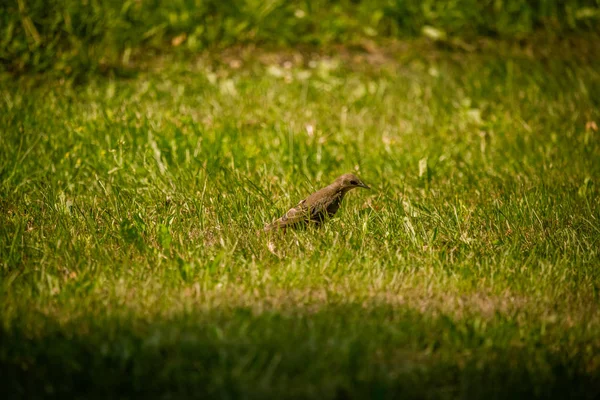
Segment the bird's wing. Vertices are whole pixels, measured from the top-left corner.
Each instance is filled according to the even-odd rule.
[[[310,210],[306,203],[306,200],[303,200],[294,207],[289,210],[280,218],[265,227],[265,230],[270,230],[278,228],[284,228],[288,226],[293,225],[305,221],[309,219],[311,214]]]
[[[319,214],[323,213],[335,198],[330,196],[323,196],[315,200],[315,199],[308,198],[301,201],[294,207],[287,211],[285,215],[265,227],[266,231],[279,228],[285,228],[300,223],[318,219]]]

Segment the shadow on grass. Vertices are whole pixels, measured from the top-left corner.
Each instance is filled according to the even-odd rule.
[[[598,398],[600,374],[591,367],[580,344],[550,346],[534,334],[537,328],[525,329],[506,317],[498,316],[486,324],[472,320],[454,320],[446,316],[428,316],[414,310],[382,305],[366,309],[359,304],[324,306],[315,312],[254,312],[244,308],[192,311],[172,317],[156,317],[144,319],[130,315],[88,317],[63,324],[41,318],[37,328],[23,321],[14,321],[12,327],[1,330],[0,362],[2,392],[16,398],[53,397],[180,397],[257,398],[499,398]]]

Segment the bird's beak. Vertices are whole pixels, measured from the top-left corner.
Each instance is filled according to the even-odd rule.
[[[370,187],[365,184],[361,182],[358,185],[358,187],[361,187],[366,189],[370,189]]]

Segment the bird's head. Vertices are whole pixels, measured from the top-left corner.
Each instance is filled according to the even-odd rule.
[[[353,174],[349,173],[340,176],[336,179],[336,183],[338,183],[342,189],[347,190],[360,187],[360,188],[371,189],[365,184],[356,176]]]

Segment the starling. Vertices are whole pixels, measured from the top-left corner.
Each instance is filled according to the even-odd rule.
[[[340,176],[331,184],[317,191],[298,203],[295,207],[291,208],[284,216],[265,226],[264,231],[270,231],[280,228],[284,230],[289,227],[294,227],[311,223],[319,226],[326,218],[331,217],[336,213],[345,194],[352,189],[359,187],[370,189],[367,185],[362,182],[359,178],[352,174],[348,173]]]

